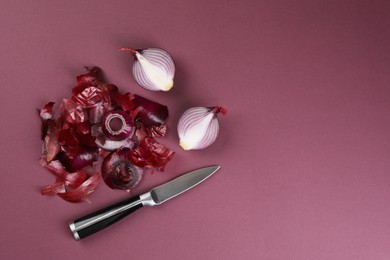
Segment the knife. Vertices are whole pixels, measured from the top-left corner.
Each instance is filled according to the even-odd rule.
[[[220,166],[209,166],[192,171],[182,175],[168,182],[154,188],[143,194],[135,196],[117,203],[75,220],[69,224],[69,226],[75,240],[79,240],[95,233],[117,222],[143,206],[152,206],[159,205],[172,198],[190,189],[203,181],[219,170]]]

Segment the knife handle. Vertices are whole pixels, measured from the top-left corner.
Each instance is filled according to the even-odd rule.
[[[127,216],[138,209],[142,208],[143,204],[139,196],[135,196],[128,199],[122,201],[113,205],[97,211],[75,220],[69,224],[70,229],[73,235],[75,240],[79,240],[95,233],[113,224]]]

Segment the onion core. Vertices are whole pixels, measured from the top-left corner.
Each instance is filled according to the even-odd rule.
[[[119,140],[123,140],[129,137],[133,134],[135,130],[132,119],[126,112],[118,110],[115,110],[110,112],[106,114],[103,120],[103,131],[104,133],[109,139],[118,141]]]

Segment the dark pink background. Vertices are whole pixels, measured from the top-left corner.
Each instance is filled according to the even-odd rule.
[[[319,1],[315,0],[178,1],[27,1],[3,0],[0,4],[0,33],[1,119],[0,138],[1,182],[0,259],[275,259],[337,259],[350,260],[365,259],[390,260],[390,112],[390,4],[384,0]],[[60,102],[62,97],[69,97],[77,75],[83,72],[83,65],[98,65],[103,69],[106,80],[119,86],[122,91],[130,91],[167,105],[170,109],[169,134],[162,142],[176,151],[175,157],[168,165],[165,172],[146,176],[135,192],[139,193],[192,169],[212,164],[221,164],[220,172],[195,189],[159,207],[143,209],[107,230],[78,242],[74,241],[66,224],[73,219],[127,197],[125,193],[111,190],[102,183],[91,197],[92,203],[71,204],[54,197],[42,197],[39,193],[40,188],[54,181],[53,177],[37,163],[40,156],[39,120],[35,111],[48,101]],[[150,92],[137,86],[131,74],[132,58],[116,50],[120,47],[162,47],[171,53],[177,65],[176,84],[170,93]],[[216,143],[204,151],[183,151],[178,145],[176,126],[179,116],[190,106],[226,105],[230,115],[220,118],[221,131]]]

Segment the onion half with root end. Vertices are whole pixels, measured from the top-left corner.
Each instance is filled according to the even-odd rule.
[[[169,91],[173,87],[174,83],[175,66],[172,58],[170,54],[166,51],[162,49],[158,48],[149,48],[141,50],[130,48],[120,48],[119,50],[123,51],[127,51],[133,55],[135,59],[132,72],[135,79],[139,85],[146,89],[153,91]]]
[[[185,150],[198,150],[206,148],[213,144],[217,138],[219,131],[219,124],[217,116],[220,112],[221,113],[226,116],[227,110],[225,107],[220,106],[216,106],[212,107],[194,107],[186,110],[180,118],[178,124],[177,130],[180,141],[180,146]]]

